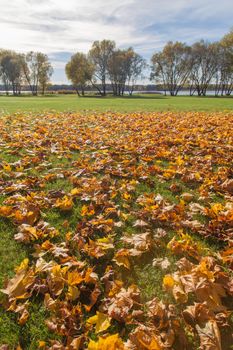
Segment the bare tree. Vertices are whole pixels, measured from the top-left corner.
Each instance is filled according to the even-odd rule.
[[[223,38],[217,45],[217,58],[216,56],[217,64],[216,81],[215,90],[215,94],[223,96],[224,94],[229,95],[232,93],[233,87],[233,30],[232,30],[227,34],[223,37]]]
[[[45,61],[42,67],[41,71],[39,75],[39,83],[42,95],[44,95],[46,89],[49,83],[51,77],[53,73],[53,68],[50,62],[46,61]]]
[[[192,45],[192,67],[190,75],[190,94],[194,94],[195,91],[197,91],[198,96],[206,96],[207,89],[217,70],[217,62],[216,58],[217,52],[217,48],[216,44],[212,44],[205,42],[202,40],[199,42],[197,42]]]
[[[171,96],[176,96],[179,91],[185,84],[189,76],[191,68],[192,63],[191,56],[191,49],[186,44],[179,42],[168,42],[162,51],[153,55],[151,60],[152,64],[151,80],[155,79],[164,86],[164,89],[169,91]]]
[[[89,56],[91,61],[95,67],[95,75],[96,79],[100,81],[101,85],[101,89],[100,91],[103,96],[107,95],[106,94],[106,89],[108,72],[108,68],[109,60],[111,59],[113,52],[115,48],[115,42],[110,40],[104,40],[100,41],[95,41],[92,46],[91,50],[89,52]]]
[[[124,94],[127,78],[127,71],[128,67],[127,56],[127,50],[122,50],[118,49],[113,52],[111,58],[109,59],[108,66],[108,72],[109,78],[111,82],[113,93],[114,95],[118,95],[119,96]]]
[[[142,72],[146,65],[144,59],[139,55],[131,48],[123,50],[118,49],[113,51],[112,55],[108,62],[108,76],[111,82],[112,87],[114,95],[123,95],[127,88],[130,95],[132,95],[136,81],[142,74]]]
[[[37,95],[38,93],[38,88],[40,83],[40,79],[42,81],[48,80],[52,73],[51,68],[52,70],[52,68],[47,55],[40,52],[34,52],[32,51],[24,55],[23,66],[23,70],[28,84],[32,93],[32,95]]]
[[[129,94],[132,95],[134,90],[135,85],[138,79],[142,77],[143,71],[146,67],[146,60],[132,49],[133,48],[129,48],[126,54],[126,58],[127,62],[126,66],[127,70],[127,82]]]
[[[11,88],[12,90],[14,95],[19,95],[21,92],[21,88],[23,81],[22,59],[22,56],[13,51],[3,50],[0,53],[0,72],[1,78],[4,84],[6,93],[8,95]]]
[[[1,49],[3,50],[0,51],[0,77],[4,85],[4,87],[6,95],[10,94],[9,93],[10,87],[10,82],[9,77],[7,73],[6,61],[6,57],[11,55],[10,51]]]

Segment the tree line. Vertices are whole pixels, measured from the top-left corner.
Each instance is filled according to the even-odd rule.
[[[12,91],[14,95],[21,95],[22,87],[26,85],[28,86],[32,94],[36,96],[39,90],[44,95],[46,88],[48,84],[53,71],[52,65],[50,63],[47,55],[40,52],[34,52],[32,51],[25,54],[19,54],[14,51],[10,50],[5,50],[1,49],[0,52],[0,78],[4,86],[5,91],[7,95]]]
[[[124,49],[117,48],[115,41],[110,40],[94,41],[88,53],[78,52],[73,55],[65,67],[66,76],[79,96],[83,96],[86,90],[95,89],[100,95],[105,96],[111,85],[112,94],[121,96],[125,93],[132,94],[138,81],[150,73],[150,80],[172,96],[176,96],[182,88],[189,89],[190,95],[205,96],[210,87],[215,89],[215,95],[231,95],[233,88],[233,29],[217,42],[206,42],[202,39],[190,46],[179,41],[175,42],[169,41],[161,51],[154,53],[149,65],[146,60],[131,47]],[[8,50],[0,50],[0,78],[4,85],[7,95],[11,89],[14,95],[20,94],[22,87],[26,85],[30,88],[32,94],[37,95],[39,90],[44,93],[53,72],[52,66],[47,55],[39,52],[30,52],[26,54],[21,54]]]
[[[162,84],[166,94],[167,90],[172,96],[176,96],[184,86],[188,86],[190,91],[190,95],[197,93],[198,96],[205,96],[210,85],[215,87],[215,95],[231,95],[233,88],[233,30],[222,38],[219,42],[209,43],[202,40],[190,46],[180,42],[168,42],[165,46],[162,51],[156,53],[152,56],[151,79]]]
[[[85,89],[91,84],[102,95],[106,95],[106,90],[107,82],[111,84],[113,95],[123,95],[126,91],[132,95],[136,82],[144,76],[144,71],[149,68],[151,69],[150,80],[161,86],[166,93],[169,92],[171,96],[176,96],[181,89],[189,87],[190,96],[196,93],[200,96],[205,96],[209,87],[215,86],[215,95],[231,95],[233,88],[233,29],[218,42],[211,43],[201,40],[189,46],[181,42],[175,42],[169,41],[161,51],[155,53],[152,57],[150,67],[146,62],[144,58],[135,52],[133,48],[123,49],[116,48],[115,42],[110,40],[95,41],[87,55],[79,51],[72,56],[65,69],[67,77],[71,82],[79,95],[84,95]]]

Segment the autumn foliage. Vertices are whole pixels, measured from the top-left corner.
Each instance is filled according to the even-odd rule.
[[[232,343],[233,247],[233,200],[232,143],[233,115],[229,113],[151,113],[117,114],[107,113],[20,115],[6,116],[0,120],[1,137],[0,146],[0,194],[4,198],[0,206],[0,219],[12,222],[15,228],[11,238],[28,248],[28,257],[17,266],[13,278],[7,278],[2,289],[2,305],[8,313],[15,313],[19,324],[23,327],[30,317],[30,308],[35,298],[48,310],[48,316],[44,321],[49,329],[60,337],[55,340],[38,339],[38,349],[55,350],[148,350],[191,349],[214,350],[229,349]],[[160,271],[160,285],[154,285],[153,297],[149,299],[140,288],[140,281],[135,278],[135,267],[150,264],[152,275]],[[58,219],[52,223],[50,213],[56,213]],[[162,297],[157,295],[158,288],[162,289]],[[64,184],[57,188],[58,179]],[[24,344],[18,344],[18,349],[23,349]],[[0,349],[9,349],[6,343]]]

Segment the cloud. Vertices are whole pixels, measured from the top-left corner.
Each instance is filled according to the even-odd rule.
[[[0,47],[11,49],[21,52],[32,50],[41,51],[49,55],[57,69],[61,70],[64,63],[71,54],[77,51],[88,51],[93,41],[108,38],[116,41],[120,47],[134,46],[136,50],[147,58],[151,56],[152,52],[162,47],[167,40],[181,40],[189,43],[202,38],[212,40],[216,40],[229,30],[232,23],[231,17],[233,8],[232,0],[188,0],[107,0],[39,0],[16,0],[9,2],[9,0],[0,0],[1,9],[0,16]],[[61,60],[57,60],[59,53],[68,53]]]

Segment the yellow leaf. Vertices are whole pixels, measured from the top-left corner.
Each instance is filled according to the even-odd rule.
[[[126,249],[122,249],[118,251],[115,255],[113,261],[115,261],[116,262],[118,266],[123,266],[128,269],[130,269],[130,263],[128,258],[129,256],[129,251]]]
[[[127,200],[131,199],[131,195],[128,193],[126,192],[122,194],[122,198],[126,200]]]
[[[75,271],[71,272],[68,272],[68,285],[72,286],[80,284],[84,279],[79,272]]]
[[[25,258],[18,267],[15,268],[15,272],[21,272],[19,271],[23,270],[27,269],[29,263],[29,259],[27,258]]]
[[[24,310],[18,321],[18,322],[21,326],[25,324],[28,319],[29,315],[29,313],[27,309],[24,309]]]
[[[174,284],[175,286],[175,281],[171,275],[165,275],[163,279],[163,283],[164,287],[168,289],[173,288]]]
[[[0,216],[6,217],[12,214],[12,208],[9,206],[0,206]]]
[[[100,337],[98,341],[96,342],[95,342],[91,340],[88,345],[88,350],[124,350],[124,345],[121,339],[118,334],[113,334],[115,335],[111,335],[105,338]]]
[[[81,212],[81,216],[90,216],[95,214],[95,212],[93,208],[89,209],[91,208],[87,208],[89,207],[85,205],[83,206],[82,207]]]
[[[86,324],[95,325],[97,322],[98,318],[97,314],[93,316],[89,318],[88,318],[86,322],[88,323]]]
[[[72,194],[70,195],[74,195],[72,196],[77,195],[80,193],[80,189],[76,188],[73,188],[70,193]]]
[[[3,165],[3,169],[8,172],[10,172],[12,169],[10,164],[7,163]]]
[[[145,349],[150,350],[161,350],[161,348],[158,343],[156,339],[155,338],[151,338],[153,339],[148,344],[143,341],[143,339],[139,339],[139,341],[143,346]]]
[[[74,286],[69,286],[68,289],[67,295],[68,299],[72,300],[72,301],[76,300],[79,296],[80,295],[80,291],[78,287]]]
[[[63,211],[69,211],[73,208],[73,204],[74,204],[71,197],[70,199],[68,196],[65,196],[61,199],[57,199],[56,204],[55,202],[55,207],[61,209]]]
[[[46,346],[46,342],[44,341],[38,341],[38,345],[40,349],[45,347]]]
[[[199,181],[201,178],[201,176],[199,172],[196,172],[194,175],[196,180]]]
[[[104,331],[109,328],[111,319],[109,316],[101,312],[99,312],[97,311],[96,315],[92,317],[91,317],[87,320],[87,324],[88,323],[92,325],[96,325],[96,333],[98,333]]]
[[[176,160],[176,164],[179,166],[183,164],[184,162],[184,161],[179,155]]]
[[[21,172],[25,169],[24,168],[23,166],[17,166],[16,169],[16,171]]]

